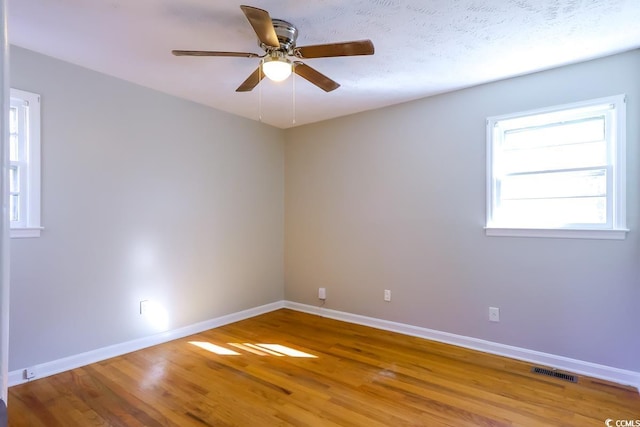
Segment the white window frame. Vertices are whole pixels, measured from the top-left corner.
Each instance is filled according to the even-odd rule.
[[[41,221],[41,118],[40,95],[22,90],[11,88],[10,93],[10,101],[11,107],[18,107],[18,113],[24,115],[22,123],[26,122],[26,126],[19,130],[19,149],[23,154],[19,162],[10,161],[10,166],[19,166],[20,192],[22,196],[20,205],[21,219],[17,222],[10,222],[10,234],[12,238],[22,238],[39,237],[42,229]]]
[[[626,227],[626,95],[617,95],[607,97],[522,112],[491,117],[487,118],[487,141],[486,224],[485,231],[487,236],[536,237],[563,238],[612,239],[623,240],[629,230]],[[607,182],[607,224],[600,226],[595,225],[581,226],[570,225],[556,228],[535,228],[531,227],[515,228],[496,222],[493,217],[497,203],[497,179],[494,164],[495,156],[500,154],[497,147],[506,131],[498,127],[501,121],[555,113],[562,114],[571,110],[589,110],[604,105],[611,105],[613,113],[607,116],[605,124],[608,133],[607,158],[607,169],[611,176]]]

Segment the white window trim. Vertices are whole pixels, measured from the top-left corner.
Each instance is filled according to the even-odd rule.
[[[29,144],[27,156],[28,161],[27,174],[27,194],[26,225],[18,227],[11,227],[10,232],[11,238],[26,238],[39,237],[42,229],[41,221],[41,120],[40,95],[25,91],[11,88],[9,97],[23,100],[29,103]]]
[[[629,229],[612,229],[608,230],[600,229],[561,229],[525,228],[509,228],[485,227],[485,232],[487,236],[498,237],[523,237],[546,238],[567,238],[590,239],[624,240]]]
[[[626,94],[618,95],[551,107],[491,117],[487,118],[486,139],[487,148],[486,191],[486,221],[485,232],[487,236],[506,237],[566,238],[599,239],[624,240],[629,229],[626,228]],[[615,147],[608,148],[614,151],[609,153],[614,170],[613,185],[614,202],[611,228],[606,229],[602,228],[595,229],[585,228],[518,228],[502,227],[491,224],[491,216],[494,209],[493,142],[493,130],[496,122],[529,115],[551,113],[558,111],[588,107],[607,103],[614,104],[617,112],[617,119],[615,124],[616,140]]]

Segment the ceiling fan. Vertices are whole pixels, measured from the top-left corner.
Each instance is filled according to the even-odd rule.
[[[298,31],[294,25],[286,21],[278,19],[272,19],[267,11],[242,4],[240,7],[257,35],[260,47],[266,52],[262,55],[247,52],[204,51],[182,50],[173,50],[172,53],[177,56],[211,56],[261,58],[261,64],[236,90],[236,92],[247,92],[256,87],[265,76],[275,81],[283,81],[293,72],[303,78],[327,92],[337,89],[341,85],[313,68],[298,60],[289,61],[288,56],[301,59],[364,55],[372,55],[374,51],[373,43],[369,40],[364,40],[297,47],[296,42]]]

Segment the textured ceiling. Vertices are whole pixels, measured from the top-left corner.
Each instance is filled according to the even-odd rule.
[[[284,128],[376,108],[508,77],[603,56],[640,47],[640,0],[256,0],[247,0],[247,4],[267,10],[271,16],[294,23],[299,29],[298,46],[370,38],[377,49],[374,56],[310,59],[305,62],[340,83],[340,89],[326,93],[299,77],[276,84],[265,79],[253,92],[236,93],[235,89],[258,65],[258,59],[217,57],[176,57],[170,54],[171,49],[237,51],[262,53],[252,29],[239,7],[242,2],[217,0],[9,0],[9,40],[13,44],[228,112]]]

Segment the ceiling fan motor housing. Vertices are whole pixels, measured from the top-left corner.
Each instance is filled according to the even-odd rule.
[[[292,50],[295,46],[298,33],[297,28],[292,24],[286,21],[278,19],[272,19],[272,23],[280,45],[280,50],[288,54],[290,54]],[[260,42],[261,47],[266,51],[273,50],[274,47],[266,46]]]

